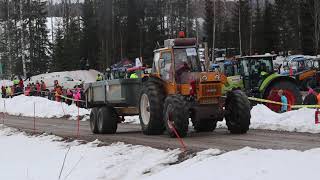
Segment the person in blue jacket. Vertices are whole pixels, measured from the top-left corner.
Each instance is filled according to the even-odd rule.
[[[285,96],[283,91],[281,88],[278,92],[278,96],[279,95],[281,99],[281,103],[283,104],[281,107],[280,113],[283,113],[288,111],[288,104],[287,106],[288,102],[287,97]]]

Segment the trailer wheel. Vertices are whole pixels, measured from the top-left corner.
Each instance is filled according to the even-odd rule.
[[[92,108],[90,115],[90,128],[92,132],[92,133],[97,134],[99,133],[97,120],[98,114],[98,108]]]
[[[164,114],[165,124],[167,131],[171,138],[172,137],[176,137],[175,130],[181,138],[186,136],[188,132],[189,118],[189,111],[187,103],[184,99],[183,96],[177,95],[173,95],[175,96],[170,96],[166,98],[164,108]]]
[[[250,123],[251,113],[250,115],[251,108],[250,103],[247,97],[244,93],[239,90],[235,90],[237,91],[231,91],[227,93],[227,96],[225,104],[225,114],[226,124],[228,128],[229,131],[233,134],[242,134],[246,133],[249,129]]]
[[[158,135],[163,134],[165,127],[164,129],[163,113],[162,115],[163,109],[163,105],[164,97],[165,97],[163,88],[159,83],[151,81],[149,81],[144,84],[144,86],[140,95],[139,106],[139,115],[140,123],[143,133],[147,135]]]
[[[117,120],[118,118],[116,113],[112,107],[104,106],[105,107],[101,107],[98,112],[98,130],[100,134],[114,134],[116,133],[118,121]]]

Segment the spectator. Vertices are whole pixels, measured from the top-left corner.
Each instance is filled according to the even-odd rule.
[[[6,88],[6,96],[7,98],[11,98],[12,97],[11,94],[12,93],[11,88],[12,87],[8,86]]]
[[[96,80],[97,81],[102,81],[103,79],[101,75],[99,74],[98,73]]]
[[[287,112],[288,110],[288,104],[287,106],[288,102],[287,97],[285,96],[283,91],[281,88],[278,92],[279,97],[280,95],[282,105],[281,108],[280,113]]]
[[[75,91],[75,93],[73,95],[73,99],[75,99],[75,102],[78,107],[80,104],[79,100],[81,100],[81,97],[80,90],[78,87]]]
[[[41,94],[41,86],[38,80],[36,83],[36,96],[40,96]]]
[[[137,74],[135,72],[130,75],[130,79],[135,79],[139,78]]]
[[[1,87],[2,97],[2,98],[6,98],[6,88],[7,87],[3,86]]]
[[[70,105],[72,104],[72,100],[71,100],[73,97],[73,92],[68,88],[66,92],[68,98],[69,98],[71,99],[67,99],[66,102],[69,106]]]
[[[46,93],[45,93],[47,90],[47,88],[45,83],[42,79],[41,82],[41,88],[42,94],[41,92],[42,97],[46,97],[45,96]]]
[[[318,101],[316,93],[312,88],[309,88],[309,89],[308,93],[303,102],[304,105],[317,105],[318,103]]]
[[[21,93],[23,93],[24,87],[24,82],[22,78],[20,78],[19,83],[19,87],[21,91]]]
[[[105,77],[106,75],[106,80],[111,80],[111,70],[112,69],[108,68],[106,70],[106,74]]]
[[[26,88],[24,93],[26,97],[27,96],[31,96],[30,95],[31,88],[29,83]]]
[[[62,88],[59,84],[56,84],[55,87],[55,98],[57,102],[61,102]]]

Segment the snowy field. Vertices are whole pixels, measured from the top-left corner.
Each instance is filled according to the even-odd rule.
[[[268,180],[273,179],[278,180],[289,179],[293,180],[308,179],[318,179],[318,168],[320,160],[320,149],[315,149],[302,152],[293,150],[261,150],[249,148],[249,147],[235,151],[224,153],[219,150],[211,149],[201,152],[181,163],[175,164],[178,160],[179,150],[169,150],[165,151],[143,146],[137,146],[117,143],[107,146],[98,147],[98,141],[85,144],[76,141],[67,143],[62,141],[60,137],[43,135],[39,136],[30,136],[12,129],[0,125],[0,167],[1,171],[0,175],[0,179],[15,180],[55,180],[60,179],[67,180],[94,180],[98,179],[119,180],[133,180],[137,179],[164,180],[175,179],[193,180],[198,179],[205,180],[209,179],[228,180]],[[64,166],[63,164],[65,155],[66,156]]]
[[[250,129],[260,129],[273,130],[295,132],[299,132],[320,133],[320,125],[316,125],[314,122],[315,120],[315,109],[306,109],[306,108],[288,112],[282,114],[276,113],[270,110],[264,105],[256,105],[251,111],[251,122]],[[77,119],[78,112],[78,108],[74,105],[69,106],[66,104],[48,100],[49,99],[38,97],[30,97],[21,95],[10,99],[4,99],[0,98],[0,112],[5,112],[11,115],[33,117],[34,113],[34,103],[36,106],[36,117],[45,118],[54,118],[69,117],[72,119]],[[91,110],[80,108],[79,110],[79,114],[84,120],[88,119]],[[132,117],[125,117],[125,123],[139,124],[139,116],[134,116]],[[226,128],[225,122],[219,122],[218,127],[222,128]]]

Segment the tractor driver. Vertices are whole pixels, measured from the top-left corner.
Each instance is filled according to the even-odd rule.
[[[182,78],[182,74],[185,72],[189,72],[192,68],[192,66],[191,59],[187,57],[187,55],[185,51],[185,49],[176,49],[174,54],[175,58],[175,65],[176,77],[176,81],[180,83]]]

